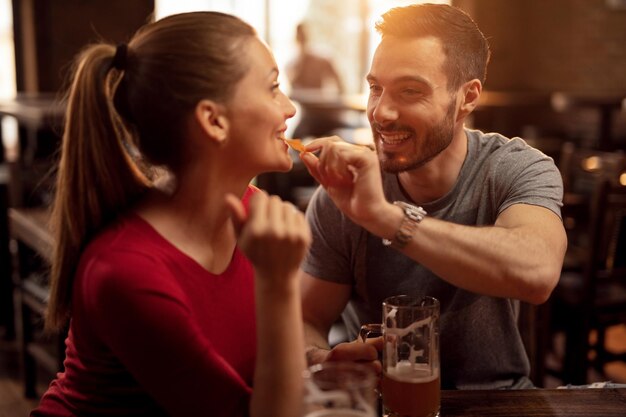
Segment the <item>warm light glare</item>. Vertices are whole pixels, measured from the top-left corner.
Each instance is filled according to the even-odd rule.
[[[369,145],[374,143],[373,141],[372,132],[370,128],[355,128],[353,134],[354,134],[353,139],[353,143],[361,145]]]
[[[6,161],[13,161],[17,159],[18,145],[18,123],[16,118],[12,116],[6,116],[1,118],[0,130],[2,138],[2,146],[4,147],[5,157]]]
[[[159,19],[166,16],[178,13],[193,11],[210,10],[211,6],[204,1],[192,0],[178,0],[174,1],[162,0],[155,0],[155,18]]]
[[[621,174],[619,178],[619,181],[622,186],[626,186],[626,171],[622,173]]]
[[[592,156],[587,158],[582,161],[582,168],[586,171],[590,172],[597,171],[601,166],[601,161],[599,157],[595,156]]]
[[[9,0],[0,0],[0,63],[3,63],[0,66],[0,98],[10,98],[14,96],[16,91],[14,56],[13,27],[12,19],[13,15],[12,10],[12,2]]]

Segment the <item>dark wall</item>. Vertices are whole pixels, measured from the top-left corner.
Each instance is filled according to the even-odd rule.
[[[531,94],[548,97],[544,106],[515,105],[505,108],[479,110],[476,115],[477,128],[493,130],[504,130],[507,135],[521,135],[529,126],[535,134],[560,137],[587,146],[607,149],[626,148],[626,110],[620,110],[620,99],[626,97],[626,6],[614,7],[618,2],[603,0],[453,0],[453,4],[467,11],[475,20],[489,40],[492,50],[492,57],[485,86],[487,90],[525,95]],[[558,91],[573,99],[571,105],[556,109],[551,104],[550,97]]]
[[[545,92],[566,91],[585,93],[614,93],[618,91],[626,94],[626,9],[611,8],[607,0],[456,0],[453,3],[469,12],[489,39],[493,53],[487,84],[488,88],[494,90],[514,90]]]
[[[142,25],[151,19],[154,8],[154,0],[13,0],[14,26],[16,53],[16,79],[18,91],[35,92],[57,92],[64,84],[70,64],[74,56],[88,43],[104,40],[114,43],[125,41]]]

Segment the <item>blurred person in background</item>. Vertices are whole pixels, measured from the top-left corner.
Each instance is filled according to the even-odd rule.
[[[300,119],[292,135],[297,138],[304,138],[331,134],[334,129],[343,125],[340,114],[335,108],[327,109],[324,103],[332,103],[338,100],[344,89],[342,81],[331,60],[321,54],[314,51],[310,44],[307,24],[299,23],[296,29],[296,40],[298,47],[298,53],[286,66],[285,71],[291,86],[290,97],[301,104]]]
[[[316,52],[311,48],[307,31],[307,27],[305,23],[299,23],[296,28],[296,41],[298,48],[298,53],[294,59],[290,61],[286,68],[286,74],[290,82],[293,91],[297,94],[297,91],[301,90],[305,91],[309,90],[326,92],[330,94],[342,94],[344,90],[341,79],[330,59]]]

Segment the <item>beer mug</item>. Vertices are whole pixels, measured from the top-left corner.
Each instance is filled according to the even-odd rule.
[[[383,377],[381,385],[384,413],[390,417],[439,417],[440,403],[439,325],[439,301],[432,297],[424,297],[401,295],[387,298],[383,303],[383,324],[367,324],[362,326],[360,336],[363,340],[369,336],[376,336],[382,333],[384,343],[382,357]]]
[[[352,362],[325,362],[310,367],[305,373],[304,378],[305,391],[303,403],[303,417],[377,417],[376,406],[376,394],[375,389],[377,381],[375,372],[365,365]]]

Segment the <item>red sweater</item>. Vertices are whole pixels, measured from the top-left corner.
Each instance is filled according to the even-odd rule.
[[[180,415],[247,416],[255,362],[256,340],[253,267],[237,248],[227,270],[219,275],[211,274],[167,241],[137,215],[129,215],[110,227],[90,243],[81,257],[73,289],[72,317],[66,347],[65,372],[58,374],[43,397],[38,408],[31,413],[31,417],[80,415],[101,416],[137,416]],[[252,187],[243,199],[246,205]]]

